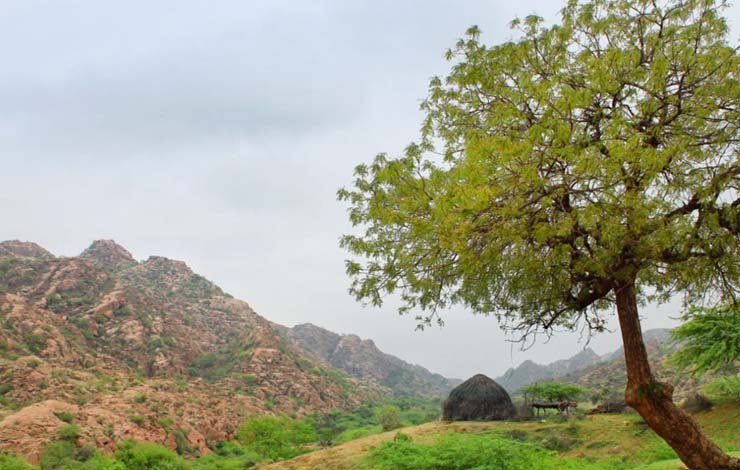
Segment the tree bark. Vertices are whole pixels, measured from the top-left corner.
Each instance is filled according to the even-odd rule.
[[[615,287],[617,310],[623,340],[627,377],[625,396],[626,403],[638,412],[654,432],[663,438],[675,451],[686,466],[693,470],[740,470],[740,459],[729,456],[707,438],[695,420],[689,415],[674,404],[672,399],[673,387],[669,384],[657,382],[653,377],[642,335],[637,306],[635,282],[632,280]]]

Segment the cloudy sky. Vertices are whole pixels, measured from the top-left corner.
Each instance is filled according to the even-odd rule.
[[[416,138],[421,118],[418,108],[430,77],[448,70],[442,54],[472,24],[480,25],[489,44],[511,38],[508,21],[534,12],[553,19],[563,2],[526,0],[308,1],[178,1],[2,0],[0,4],[0,239],[34,240],[59,255],[76,255],[98,238],[113,238],[141,259],[153,254],[184,260],[195,270],[246,301],[267,318],[288,325],[309,321],[339,332],[371,338],[386,351],[450,376],[465,377],[480,371],[494,376],[526,359],[547,362],[572,355],[586,346],[578,334],[563,334],[523,352],[511,344],[494,320],[457,309],[444,313],[446,328],[416,332],[414,319],[397,315],[392,305],[380,309],[364,308],[348,296],[338,236],[349,230],[344,207],[334,199],[337,188],[350,182],[353,167],[382,151],[395,154]],[[646,328],[671,325],[677,307],[644,308]],[[593,339],[591,345],[599,354],[615,349],[620,342],[617,331]],[[728,13],[736,38],[740,9],[734,7]]]

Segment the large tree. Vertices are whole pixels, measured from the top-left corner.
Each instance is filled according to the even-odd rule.
[[[343,237],[341,244],[357,257],[346,264],[354,296],[378,306],[386,294],[397,292],[403,304],[400,311],[420,310],[422,323],[438,318],[438,309],[458,303],[476,312],[496,315],[504,326],[519,331],[525,340],[538,332],[583,326],[601,332],[615,306],[624,345],[627,373],[626,400],[692,469],[740,468],[740,464],[707,439],[695,421],[673,404],[671,385],[657,382],[651,371],[641,333],[638,306],[647,301],[660,302],[682,293],[688,301],[734,301],[740,282],[738,244],[740,240],[739,81],[740,62],[737,49],[728,44],[728,28],[721,14],[726,2],[707,0],[573,0],[563,9],[560,24],[547,26],[535,15],[513,23],[521,35],[515,40],[491,47],[482,44],[475,26],[447,54],[453,65],[447,78],[434,78],[422,107],[426,115],[419,140],[396,159],[380,154],[371,164],[357,166],[353,188],[339,190],[339,198],[350,202],[349,217],[359,232]]]

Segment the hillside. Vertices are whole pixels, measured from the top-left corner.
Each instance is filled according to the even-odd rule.
[[[524,386],[540,381],[552,380],[557,377],[561,377],[590,365],[599,363],[601,359],[593,350],[587,348],[568,359],[561,360],[545,365],[537,364],[530,360],[523,361],[518,367],[509,369],[501,376],[494,379],[510,393],[514,393]]]
[[[534,382],[553,380],[574,383],[604,397],[621,398],[626,382],[626,377],[622,347],[600,357],[588,347],[571,358],[544,365],[537,364],[529,360],[522,362],[517,368],[511,368],[504,374],[495,380],[511,393],[515,393],[521,388]],[[652,329],[644,332],[643,336],[654,373],[659,379],[667,381],[675,386],[674,397],[679,401],[689,392],[712,378],[710,374],[697,379],[678,373],[665,361],[678,346],[671,342],[670,332],[666,329]]]
[[[433,422],[361,438],[333,447],[313,452],[275,464],[257,466],[262,470],[298,470],[319,469],[347,470],[378,468],[367,460],[375,450],[394,445],[398,447],[396,464],[401,468],[400,463],[412,459],[422,446],[439,445],[441,439],[452,437],[455,444],[436,454],[449,459],[468,458],[476,452],[482,452],[492,447],[494,439],[510,444],[511,448],[503,448],[501,452],[504,457],[515,455],[514,448],[523,444],[554,453],[548,467],[537,466],[529,468],[546,468],[632,470],[643,469],[656,462],[666,462],[660,468],[667,470],[677,470],[684,467],[678,462],[669,463],[676,455],[658,436],[654,434],[636,414],[588,415],[581,419],[516,422],[509,421],[489,422]],[[725,449],[737,452],[740,448],[740,407],[736,404],[725,404],[710,411],[697,414],[696,419],[708,434]],[[400,433],[408,437],[400,440],[395,437]],[[473,444],[468,447],[462,446],[467,440]],[[409,449],[408,442],[417,446]],[[500,462],[501,468],[510,468]],[[436,468],[458,468],[445,466]]]
[[[81,428],[83,442],[109,449],[115,442],[129,437],[188,448],[194,453],[207,452],[206,444],[229,437],[244,416],[255,413],[273,412],[300,416],[316,411],[354,408],[365,402],[389,395],[389,390],[371,381],[359,381],[307,354],[278,333],[278,326],[258,315],[245,302],[235,299],[179,261],[153,256],[139,263],[128,251],[111,241],[96,241],[78,257],[58,258],[34,243],[0,242],[0,385],[2,389],[0,412],[0,449],[10,449],[32,460],[64,421],[58,417],[71,413]]]
[[[327,364],[340,369],[361,380],[375,382],[390,389],[395,396],[444,396],[461,381],[435,374],[420,366],[410,364],[396,357],[380,351],[372,340],[362,339],[355,335],[340,335],[309,323],[281,329],[284,335],[308,353]]]

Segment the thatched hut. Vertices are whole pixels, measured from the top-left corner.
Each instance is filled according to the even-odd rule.
[[[443,419],[447,421],[466,421],[471,420],[486,421],[510,419],[516,417],[516,410],[506,390],[490,378],[482,374],[477,374],[452,390],[448,398],[443,405]]]

